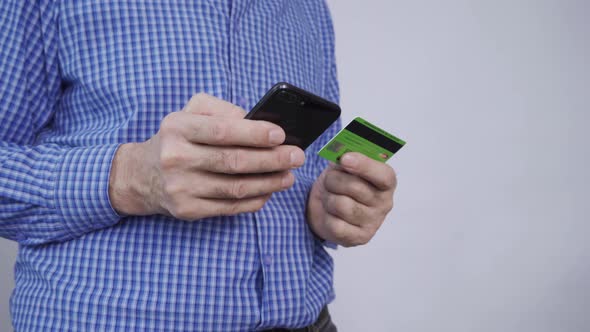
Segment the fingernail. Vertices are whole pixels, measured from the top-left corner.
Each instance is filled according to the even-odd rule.
[[[279,144],[283,143],[284,139],[284,136],[282,130],[278,129],[272,129],[269,133],[269,142],[272,144]]]
[[[355,156],[348,153],[341,157],[340,162],[342,166],[350,168],[354,168],[356,167],[358,163],[358,159]]]
[[[300,150],[292,150],[290,154],[291,165],[296,167],[302,165],[304,161],[304,155],[302,151]]]

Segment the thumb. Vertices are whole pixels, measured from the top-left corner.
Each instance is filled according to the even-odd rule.
[[[247,112],[238,106],[208,94],[201,92],[193,96],[185,106],[182,111],[195,114],[218,117],[243,119]]]

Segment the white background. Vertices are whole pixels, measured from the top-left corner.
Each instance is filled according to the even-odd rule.
[[[336,257],[336,301],[331,309],[341,331],[558,332],[590,332],[590,229],[589,190],[590,152],[588,134],[590,116],[590,1],[503,1],[332,1],[331,5],[336,27],[343,110],[347,120],[359,114],[409,141],[390,163],[398,170],[399,180],[396,207],[377,237],[365,248],[338,250]]]
[[[363,331],[536,332],[590,332],[590,212],[588,207],[590,156],[586,129],[590,122],[590,1],[550,0],[443,1],[329,0],[335,21],[344,121],[361,115],[409,142],[390,162],[398,171],[399,181],[395,209],[373,242],[362,248],[336,250],[336,300],[330,308],[341,332]],[[12,274],[16,245],[0,239],[0,331],[9,331],[8,300],[13,285]]]

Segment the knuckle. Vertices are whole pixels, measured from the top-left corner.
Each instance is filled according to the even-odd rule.
[[[159,155],[160,161],[160,166],[162,170],[169,170],[174,168],[183,163],[184,157],[177,149],[171,148],[166,148],[161,150]]]
[[[349,210],[349,206],[348,202],[344,197],[340,196],[333,196],[332,203],[334,207],[335,210],[339,212],[339,214],[343,214],[345,213]]]
[[[362,197],[366,197],[367,198],[371,196],[371,195],[367,193],[366,187],[361,183],[356,181],[353,181],[349,183],[349,186],[350,190],[352,193]]]
[[[199,92],[192,95],[191,97],[182,110],[183,112],[194,113],[198,113],[200,105],[201,105],[204,94],[203,92]]]
[[[346,229],[342,226],[345,226],[340,222],[332,222],[330,226],[329,226],[335,238],[336,238],[343,242],[348,242],[347,239]]]
[[[189,101],[189,105],[193,106],[194,107],[198,106],[203,100],[206,96],[207,95],[203,92],[199,92],[192,95]]]
[[[164,191],[166,195],[173,198],[173,200],[183,191],[182,187],[175,181],[166,181],[166,182],[163,187]]]
[[[217,121],[212,123],[209,127],[211,139],[215,142],[223,142],[227,139],[228,133],[228,129],[226,125],[222,122],[221,121]]]
[[[336,196],[332,194],[328,194],[324,197],[325,203],[325,210],[331,214],[336,215],[338,212],[336,206]]]
[[[353,204],[351,208],[352,212],[351,213],[353,218],[357,220],[361,220],[364,219],[365,215],[365,213],[363,209],[357,204]]]
[[[389,173],[386,179],[385,183],[388,188],[393,188],[394,190],[397,186],[397,177],[395,172],[392,167],[388,167],[389,169]]]
[[[160,132],[164,134],[169,134],[173,133],[177,131],[178,125],[177,126],[178,120],[178,116],[177,112],[172,112],[164,117],[161,122],[160,125]]]
[[[369,232],[361,232],[356,236],[355,241],[355,245],[360,246],[358,245],[363,245],[368,244],[372,237],[372,234]]]
[[[204,106],[206,104],[205,100],[210,97],[209,95],[203,92],[200,92],[193,95],[185,106],[183,110],[184,111],[189,113],[198,114],[205,114],[207,113]]]
[[[247,189],[246,185],[243,181],[235,180],[237,181],[233,181],[229,188],[229,195],[231,198],[240,199],[246,197],[247,193]]]
[[[237,149],[232,152],[224,153],[224,157],[223,161],[226,169],[231,173],[240,173],[244,168],[245,161],[244,158],[244,150]]]
[[[354,244],[354,234],[350,233],[346,223],[344,221],[334,220],[329,227],[330,227],[333,235],[341,243],[350,245]]]
[[[191,208],[190,209],[190,204],[185,204],[180,200],[175,199],[177,200],[171,200],[167,209],[172,216],[178,219],[183,220],[190,220],[194,219],[194,214]]]
[[[207,154],[207,157],[202,159],[199,163],[201,169],[214,170],[223,170],[227,161],[227,152],[222,150],[213,150]]]

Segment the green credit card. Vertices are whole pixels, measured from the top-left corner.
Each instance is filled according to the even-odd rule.
[[[338,163],[341,156],[348,152],[358,152],[378,161],[385,162],[391,158],[406,142],[394,136],[361,118],[357,117],[326,144],[318,153],[318,155],[332,162]]]

